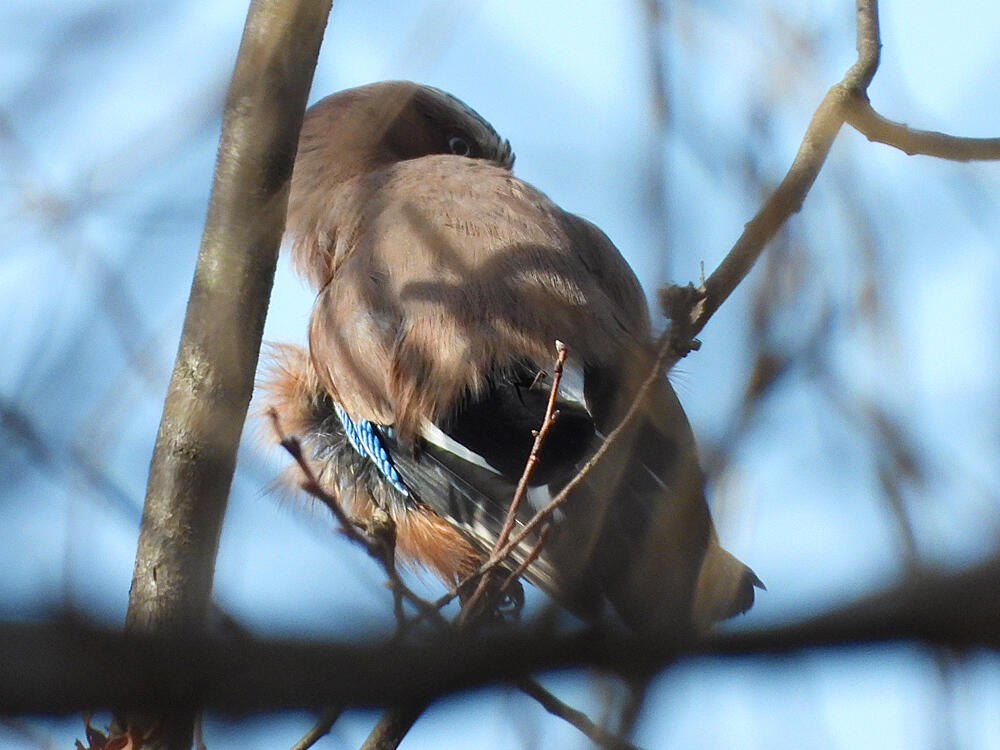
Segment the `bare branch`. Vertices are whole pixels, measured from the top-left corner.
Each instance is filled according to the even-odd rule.
[[[536,700],[549,713],[564,720],[576,728],[596,745],[609,750],[638,750],[634,745],[595,724],[590,718],[562,701],[536,681],[529,678],[516,681],[517,687],[525,693]]]
[[[208,607],[221,525],[234,469],[239,438],[251,396],[261,337],[287,205],[288,184],[302,119],[330,3],[295,0],[254,0],[250,8],[227,99],[211,199],[179,348],[152,459],[126,620],[129,630],[156,633],[199,629]],[[192,741],[193,714],[172,718],[154,747],[189,748]]]
[[[859,57],[845,75],[842,84],[850,88],[862,91],[866,91],[870,85],[879,66],[881,46],[879,23],[878,0],[856,0],[856,49]]]
[[[155,631],[180,624],[198,626],[207,606],[221,521],[234,465],[236,449],[251,394],[262,328],[282,230],[289,176],[303,112],[325,20],[324,4],[256,0],[251,6],[228,99],[210,207],[176,363],[153,456],[127,621],[130,628]]]
[[[549,533],[551,528],[551,524],[544,524],[540,529],[537,541],[529,553],[516,568],[508,576],[503,582],[498,589],[498,594],[503,595],[525,572],[530,565],[537,559],[545,545]]]
[[[658,349],[658,355],[648,375],[639,388],[628,410],[619,425],[609,433],[599,448],[584,464],[577,473],[550,501],[544,508],[540,510],[514,534],[509,542],[490,556],[478,569],[434,603],[438,607],[443,606],[456,596],[462,587],[477,576],[485,574],[502,563],[525,538],[550,517],[552,513],[568,500],[571,493],[586,477],[593,468],[611,449],[629,427],[644,404],[649,391],[662,375],[666,368],[666,363],[674,350],[672,326],[661,337]]]
[[[882,143],[898,149],[909,155],[925,155],[954,161],[993,160],[1000,159],[1000,138],[968,138],[949,135],[939,132],[911,129],[907,125],[886,119],[874,110],[866,97],[856,92],[846,113],[846,121],[870,141]]]
[[[320,717],[311,729],[291,747],[290,750],[307,750],[317,742],[324,736],[329,733],[332,727],[342,713],[342,708],[338,707],[332,707],[324,710]]]
[[[757,214],[748,222],[742,234],[722,262],[697,291],[692,289],[681,306],[674,286],[661,293],[661,305],[672,320],[671,328],[676,328],[677,358],[687,353],[683,345],[694,340],[714,313],[742,281],[756,262],[764,248],[791,215],[799,211],[821,168],[852,104],[855,92],[865,92],[878,68],[880,46],[876,0],[857,0],[858,57],[839,83],[829,90],[813,115],[793,162],[781,183]],[[667,364],[668,369],[675,363],[676,359]]]
[[[277,411],[271,408],[269,415],[280,444],[295,460],[304,477],[302,489],[324,504],[335,516],[342,532],[348,539],[364,548],[370,556],[379,561],[387,576],[394,598],[394,610],[401,627],[405,625],[401,604],[404,598],[412,603],[421,615],[428,616],[432,622],[445,629],[450,627],[438,611],[440,607],[422,598],[410,589],[402,579],[395,564],[395,533],[385,528],[393,523],[388,517],[375,529],[367,528],[363,529],[349,517],[337,498],[332,495],[319,483],[311,466],[302,452],[299,439],[284,434]]]
[[[559,415],[554,409],[568,348],[560,341],[555,341],[557,357],[553,370],[553,378],[545,413],[540,427],[535,435],[535,439],[502,526],[492,550],[492,556],[496,556],[498,552],[504,548],[517,519],[517,512],[527,492],[528,484],[538,459],[539,452],[550,429]],[[480,577],[474,592],[465,604],[458,620],[459,627],[465,625],[471,615],[475,612],[490,582],[490,572],[497,566],[492,564]],[[518,567],[522,574],[530,561],[537,557],[541,550],[540,544],[536,544],[535,548],[529,556],[530,560]],[[509,577],[502,584],[501,589],[507,589],[517,579]],[[497,565],[507,556],[497,559]]]
[[[562,504],[593,468],[614,446],[640,412],[650,388],[681,358],[700,344],[694,339],[715,312],[744,278],[759,257],[767,243],[791,215],[799,210],[822,166],[845,117],[853,92],[867,88],[877,68],[880,44],[878,36],[877,2],[873,0],[858,0],[858,57],[841,82],[831,88],[812,117],[797,154],[783,181],[746,228],[724,260],[698,290],[693,287],[670,287],[660,293],[661,304],[672,322],[658,340],[656,361],[620,424],[608,434],[603,444],[581,468],[577,475],[503,547],[492,554],[477,571],[434,603],[440,607],[455,597],[463,585],[502,563],[525,537]]]
[[[516,488],[509,510],[494,547],[494,551],[503,547],[507,541],[516,521],[518,508],[523,500],[541,448],[548,433],[558,416],[555,410],[555,405],[566,359],[568,352],[567,347],[560,341],[556,341],[555,346],[557,353],[557,358],[553,368],[553,377],[548,400],[542,424],[536,434],[535,439],[521,477]]]
[[[359,750],[395,750],[399,745],[406,734],[427,707],[427,703],[418,703],[392,707],[385,711],[381,716]]]
[[[514,682],[540,670],[587,666],[643,678],[686,656],[770,655],[824,647],[855,647],[876,643],[913,641],[959,649],[982,647],[1000,651],[1000,556],[960,573],[919,573],[900,586],[803,622],[761,630],[714,635],[700,641],[683,643],[625,635],[595,627],[562,635],[546,629],[503,628],[477,634],[452,633],[448,637],[409,643],[395,639],[374,643],[306,643],[240,638],[220,639],[202,635],[174,636],[111,632],[69,622],[46,624],[0,623],[0,713],[66,713],[100,706],[193,708],[197,706],[233,713],[325,706],[418,705],[457,690],[499,682]]]

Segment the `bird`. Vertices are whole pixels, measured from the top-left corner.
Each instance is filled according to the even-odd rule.
[[[384,81],[337,92],[310,106],[304,117],[290,185],[286,226],[292,266],[317,293],[308,325],[308,347],[274,343],[260,386],[262,408],[277,415],[286,432],[297,435],[321,485],[360,522],[385,513],[395,523],[397,556],[454,586],[476,570],[494,547],[546,410],[556,371],[555,341],[565,347],[554,420],[541,445],[516,522],[519,528],[565,487],[619,425],[654,365],[656,353],[649,310],[638,279],[611,240],[592,223],[559,207],[539,190],[513,175],[513,149],[482,116],[456,97],[432,87],[406,81]],[[721,547],[709,512],[692,429],[667,376],[660,376],[613,445],[551,515],[544,531],[529,533],[505,564],[582,619],[611,618],[637,633],[687,637],[750,608],[761,582],[753,571]]]

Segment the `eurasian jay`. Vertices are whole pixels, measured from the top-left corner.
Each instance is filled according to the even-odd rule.
[[[294,169],[287,220],[293,266],[318,292],[310,320],[309,348],[274,346],[272,368],[262,383],[265,408],[275,408],[286,431],[299,436],[323,486],[355,517],[364,519],[380,508],[395,521],[397,554],[453,584],[475,569],[493,546],[545,412],[558,339],[569,350],[557,402],[558,417],[544,442],[518,520],[522,524],[566,484],[621,420],[655,359],[649,314],[639,282],[612,242],[595,225],[565,211],[512,173],[512,147],[475,111],[441,90],[408,82],[381,82],[341,92],[314,104],[305,115]],[[719,546],[706,502],[692,431],[674,391],[663,376],[617,444],[555,513],[539,556],[526,568],[525,577],[583,618],[598,617],[607,603],[636,632],[688,634],[751,607],[759,578]],[[538,537],[532,535],[514,553],[510,568],[529,553]]]

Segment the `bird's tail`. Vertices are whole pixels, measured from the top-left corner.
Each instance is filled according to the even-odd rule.
[[[695,625],[700,631],[709,628],[713,623],[747,611],[754,604],[755,588],[766,589],[763,583],[751,569],[720,546],[713,532],[704,558],[696,586],[693,613]]]

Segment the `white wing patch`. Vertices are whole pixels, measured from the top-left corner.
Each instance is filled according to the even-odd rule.
[[[454,455],[469,463],[476,465],[498,475],[502,474],[496,468],[491,465],[480,455],[472,451],[446,434],[438,427],[425,418],[421,426],[421,434],[425,440]]]
[[[564,365],[562,377],[560,381],[558,401],[579,405],[589,413],[589,409],[586,403],[584,385],[584,373],[579,363],[569,359]]]

